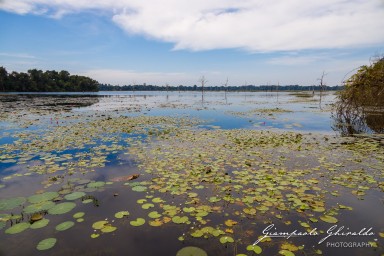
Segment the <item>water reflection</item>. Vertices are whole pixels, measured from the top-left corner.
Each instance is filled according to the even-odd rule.
[[[363,106],[348,104],[343,103],[345,102],[337,102],[335,105],[335,109],[332,115],[333,121],[332,128],[336,131],[340,132],[341,136],[346,136],[354,134],[369,133],[384,133],[384,111],[376,108],[371,108]]]

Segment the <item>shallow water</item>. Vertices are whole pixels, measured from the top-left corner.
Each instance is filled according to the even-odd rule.
[[[284,238],[276,237],[258,244],[264,255],[290,254],[299,255],[379,255],[383,253],[384,222],[383,189],[384,151],[381,142],[355,138],[340,138],[332,128],[331,105],[335,99],[333,92],[324,95],[320,104],[318,95],[303,97],[287,92],[243,92],[239,93],[207,92],[203,98],[200,92],[102,92],[90,94],[77,93],[56,95],[49,93],[41,95],[0,95],[0,245],[0,255],[175,255],[182,247],[197,246],[211,255],[255,255],[249,248],[263,233],[263,229],[272,224],[281,232],[317,230],[318,234]],[[32,213],[25,213],[31,203],[30,195],[57,191],[59,198],[54,199],[56,205],[65,202],[75,202],[75,207],[67,213],[55,214],[49,209],[39,211],[49,222],[47,226],[36,229],[30,228],[15,234],[8,233],[16,223],[29,223]],[[354,231],[372,228],[373,235],[335,236],[320,244],[320,240],[333,225]],[[47,238],[54,238],[58,240],[52,249],[40,250],[36,248],[40,241]],[[109,233],[91,226],[102,219],[117,229]],[[76,224],[66,231],[57,231],[54,227],[65,221],[72,221]],[[24,201],[11,207],[10,199],[23,196]],[[83,192],[84,196],[72,200],[67,196],[74,192]],[[122,218],[114,217],[118,211],[129,211],[129,215]],[[143,218],[146,223],[141,226],[134,226],[136,218]],[[78,212],[84,212],[83,221],[72,216]],[[156,210],[160,217],[152,218],[147,214]],[[99,187],[92,187],[93,182],[105,182]],[[129,180],[128,175],[139,174],[137,179]],[[341,248],[337,242],[346,242],[347,248]],[[186,222],[174,217],[187,217]],[[143,187],[143,191],[135,191],[135,187]],[[94,201],[84,204],[89,197]],[[53,199],[43,200],[41,204]]]

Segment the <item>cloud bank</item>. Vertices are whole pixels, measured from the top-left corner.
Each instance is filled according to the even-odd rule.
[[[328,0],[318,1],[296,0],[212,0],[208,1],[198,0],[193,1],[181,0],[0,0],[0,9],[13,13],[43,15],[60,18],[67,14],[92,11],[109,15],[114,22],[129,34],[136,34],[157,40],[174,44],[174,50],[186,49],[196,51],[217,49],[238,48],[253,52],[289,51],[312,49],[331,49],[335,48],[377,46],[384,43],[384,34],[381,30],[384,26],[384,2],[380,0]]]

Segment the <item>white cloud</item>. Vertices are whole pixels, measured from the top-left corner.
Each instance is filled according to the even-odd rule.
[[[197,0],[193,1],[185,0],[15,0],[1,0],[0,9],[21,14],[31,13],[59,18],[67,13],[94,10],[102,11],[109,14],[115,23],[129,33],[143,35],[158,40],[173,43],[175,49],[204,50],[228,48],[240,48],[253,52],[286,51],[309,49],[315,49],[370,46],[384,44],[384,34],[381,30],[384,26],[384,3],[380,0],[328,0],[318,1],[296,0],[225,0]]]

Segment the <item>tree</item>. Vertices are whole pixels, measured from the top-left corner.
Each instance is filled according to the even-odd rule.
[[[204,92],[204,88],[205,84],[209,81],[206,80],[204,75],[202,76],[201,77],[201,78],[197,81],[201,83],[202,95],[203,97]]]
[[[324,79],[325,75],[326,75],[324,71],[323,72],[320,78],[316,79],[320,81],[319,88],[320,86],[320,100],[319,105],[321,110],[322,93],[326,85],[325,86]]]

